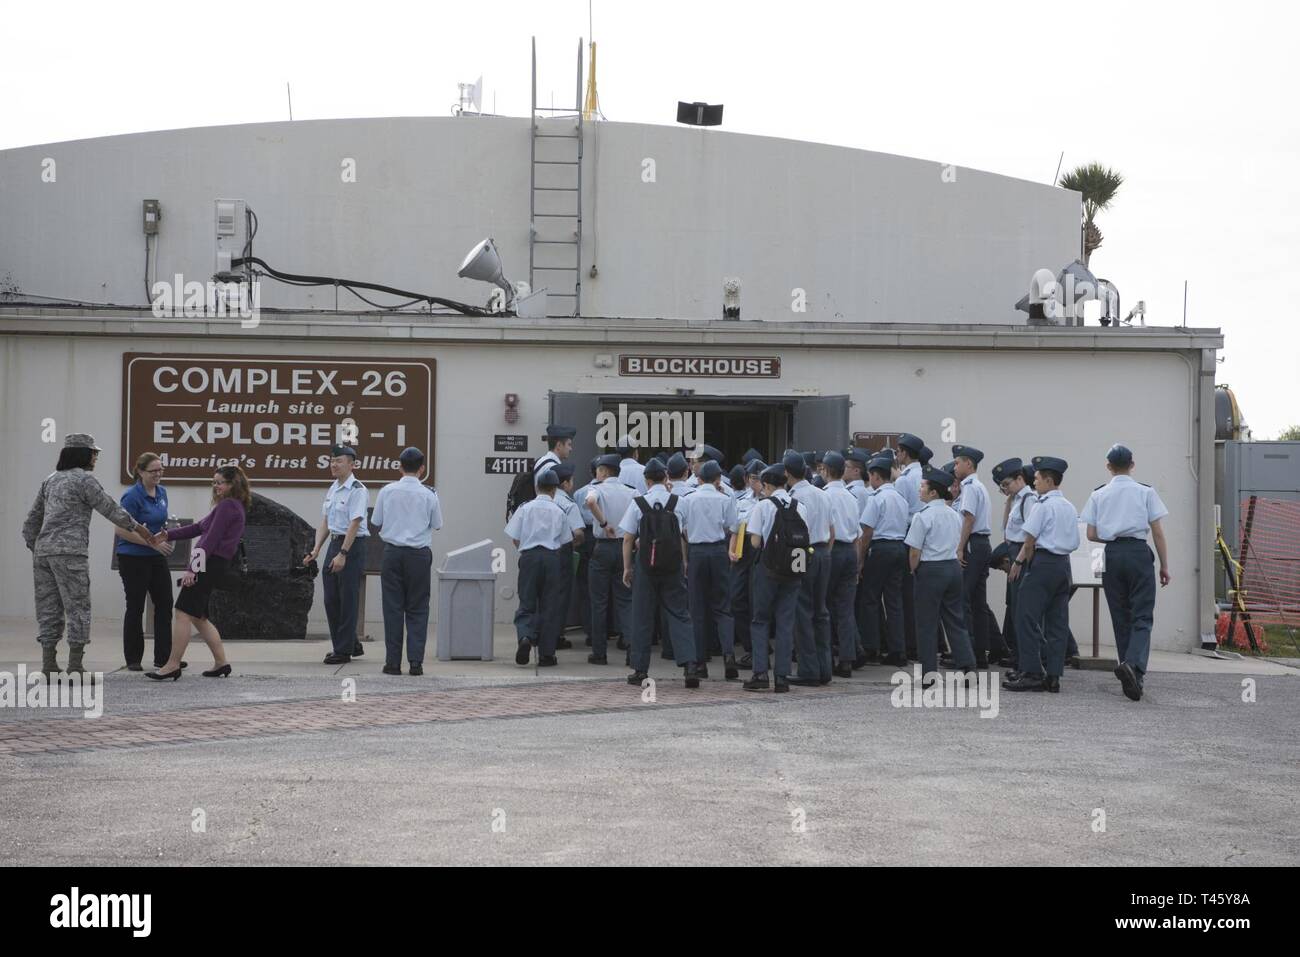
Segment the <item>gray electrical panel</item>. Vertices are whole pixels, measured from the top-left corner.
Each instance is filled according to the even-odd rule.
[[[1223,536],[1235,555],[1239,546],[1242,520],[1241,503],[1253,495],[1262,498],[1300,502],[1300,442],[1258,442],[1226,441],[1224,445],[1225,456],[1223,482],[1222,519]]]

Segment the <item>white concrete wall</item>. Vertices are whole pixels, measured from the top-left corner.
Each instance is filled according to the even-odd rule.
[[[1012,308],[1038,267],[1055,271],[1079,254],[1079,195],[1056,188],[967,169],[948,171],[937,162],[803,142],[677,127],[605,123],[587,128],[584,176],[583,315],[718,318],[723,277],[741,278],[743,313],[750,317],[891,322],[1024,322]],[[142,133],[0,151],[0,269],[26,293],[135,306],[145,302],[141,200],[162,201],[157,276],[208,280],[214,267],[214,198],[245,198],[261,218],[254,252],[281,271],[364,280],[480,304],[486,302],[488,287],[454,277],[463,255],[484,235],[495,236],[511,279],[528,278],[529,134],[525,119],[444,117],[305,121]],[[334,289],[304,289],[267,283],[264,307],[334,308]],[[807,313],[792,313],[792,289],[806,290]],[[561,156],[567,140],[543,140],[548,158]],[[356,182],[342,182],[342,162],[356,161]],[[538,220],[542,236],[556,236],[555,221]],[[341,292],[342,309],[367,308]],[[654,182],[644,182],[646,160],[654,163]],[[599,276],[586,276],[595,256]]]
[[[194,339],[163,338],[141,323],[134,335],[72,336],[0,335],[0,429],[6,450],[0,458],[0,527],[6,530],[0,550],[0,615],[32,615],[29,557],[17,534],[36,489],[57,458],[57,446],[41,444],[41,421],[53,417],[59,432],[91,431],[104,449],[97,474],[112,494],[120,494],[121,356],[125,351],[429,357],[437,358],[437,483],[447,524],[435,540],[435,568],[450,549],[489,537],[509,548],[502,529],[504,499],[510,479],[482,475],[482,458],[492,454],[492,434],[505,431],[530,435],[529,454],[536,455],[547,418],[547,390],[651,394],[693,387],[700,396],[851,394],[851,429],[916,432],[942,457],[941,423],[955,418],[955,441],[980,446],[989,458],[982,474],[999,515],[1002,499],[986,475],[994,462],[1012,455],[1057,454],[1072,462],[1062,491],[1079,508],[1093,487],[1105,480],[1104,451],[1119,440],[1136,450],[1140,480],[1155,484],[1171,512],[1167,524],[1174,582],[1157,596],[1155,646],[1164,649],[1193,649],[1200,635],[1195,569],[1199,512],[1194,421],[1200,369],[1196,352],[1011,351],[967,349],[659,346],[655,352],[781,355],[783,375],[778,380],[632,379],[593,366],[595,353],[646,350],[641,346],[622,347],[595,336],[590,344],[441,343],[376,337],[336,342],[308,336],[292,341],[246,336]],[[121,585],[108,567],[110,525],[98,517],[92,523],[94,617],[111,620],[121,613]],[[315,523],[322,493],[317,489],[272,488],[263,490]],[[175,512],[202,515],[208,492],[193,486],[170,487]],[[1090,597],[1082,591],[1072,606],[1073,627],[1082,644],[1090,633]],[[506,427],[501,396],[508,391],[521,394],[520,422]],[[381,617],[377,581],[368,592],[372,635]],[[990,602],[1001,613],[1003,575],[990,577]],[[498,599],[497,620],[508,620],[513,604]],[[312,629],[324,629],[319,599],[313,612]],[[1109,621],[1102,602],[1102,640],[1110,641]],[[500,586],[514,586],[512,574]]]

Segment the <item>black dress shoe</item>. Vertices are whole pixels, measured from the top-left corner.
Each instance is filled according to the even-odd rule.
[[[127,670],[132,671],[143,671],[143,666],[139,663],[126,664]],[[159,668],[163,665],[157,665],[156,663],[155,668]]]
[[[1002,686],[1005,690],[1016,692],[1041,692],[1046,691],[1046,683],[1042,675],[1021,674],[1013,681],[1003,681]]]
[[[361,644],[357,642],[354,646],[351,652],[351,657],[359,657],[364,655],[364,650]]]
[[[773,689],[774,693],[788,693],[790,689],[789,677],[777,676],[774,681]]]
[[[1066,664],[1070,667],[1076,669],[1080,669],[1080,657],[1076,655],[1077,656],[1072,656],[1067,659]]]
[[[761,691],[768,690],[770,686],[770,680],[766,672],[755,674],[748,680],[743,683],[742,688],[747,691]]]
[[[799,686],[806,686],[810,687],[819,685],[821,681],[820,677],[815,678],[811,677],[801,677],[802,676],[790,676],[786,679],[789,684]]]
[[[1131,665],[1122,662],[1114,669],[1114,673],[1121,682],[1125,696],[1134,701],[1140,700],[1142,691],[1135,672]]]
[[[1047,676],[1045,683],[1045,687],[1048,692],[1055,693],[1060,693],[1061,689],[1061,681],[1060,676]]]
[[[818,685],[829,685],[833,680],[831,676],[826,676],[818,678]]]
[[[184,661],[182,661],[180,666],[182,670],[188,667],[188,662]]]
[[[853,671],[852,666],[848,665],[837,665],[833,667],[832,672],[833,676],[844,678],[851,678]]]
[[[327,665],[340,665],[349,663],[352,658],[348,655],[332,654],[326,656],[323,663]]]
[[[386,675],[401,676],[402,672],[400,666],[390,665],[385,664],[382,668],[382,673]]]
[[[646,672],[637,671],[627,676],[627,684],[640,687],[642,684],[648,677]]]
[[[707,666],[706,662],[701,662],[696,665],[696,670],[697,676],[703,679],[709,678]]]
[[[566,638],[562,637],[557,640],[556,646],[557,650],[567,650],[573,648],[572,642]]]
[[[177,680],[181,677],[181,668],[172,672],[164,674],[156,672],[146,672],[145,676],[156,681]]]
[[[421,664],[410,664],[408,674],[411,676],[423,676],[423,669]]]
[[[530,661],[532,649],[532,643],[530,639],[525,639],[520,641],[516,652],[515,659],[516,664],[521,665],[527,665]]]
[[[1018,669],[1018,659],[1010,656],[1005,656],[997,662],[997,666],[1008,669]]]
[[[887,666],[898,668],[906,668],[909,662],[905,655],[899,655],[891,654],[886,656],[882,659],[882,663]]]
[[[214,678],[229,677],[232,672],[231,665],[228,663],[220,667],[203,671],[202,676],[210,678]]]
[[[555,655],[539,655],[538,663],[538,667],[550,667],[558,665],[558,661]]]
[[[734,655],[724,656],[724,678],[727,680],[739,680],[739,672]]]
[[[985,670],[989,668],[989,658],[985,655],[976,655],[975,660],[975,667],[982,670]]]
[[[588,663],[595,665],[607,665],[607,655],[602,655],[590,654],[587,659]]]
[[[689,662],[683,666],[685,688],[693,689],[699,687],[699,675],[696,664],[692,662]]]

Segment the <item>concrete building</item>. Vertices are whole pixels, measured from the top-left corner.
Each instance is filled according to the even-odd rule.
[[[105,449],[98,475],[113,494],[124,489],[124,463],[144,448],[195,459],[193,482],[204,480],[203,438],[243,444],[255,486],[317,523],[326,436],[347,412],[373,465],[359,471],[374,493],[401,445],[428,442],[447,523],[435,542],[435,566],[447,551],[487,537],[510,549],[502,531],[509,470],[539,454],[542,429],[553,419],[579,427],[578,467],[593,455],[600,412],[703,413],[706,440],[734,456],[751,444],[771,456],[783,448],[843,448],[855,434],[920,433],[943,461],[952,442],[979,445],[990,458],[1056,453],[1072,462],[1063,491],[1078,507],[1104,478],[1104,450],[1119,439],[1136,449],[1141,479],[1156,485],[1168,506],[1174,582],[1158,596],[1156,648],[1193,649],[1213,630],[1214,354],[1223,345],[1219,330],[1029,327],[1012,308],[1037,268],[1058,269],[1078,253],[1079,196],[1059,189],[903,157],[712,131],[606,123],[584,129],[581,317],[528,319],[366,311],[344,290],[262,284],[260,321],[156,316],[144,303],[146,259],[151,278],[207,281],[215,268],[214,199],[243,199],[259,218],[253,253],[283,272],[368,281],[482,305],[488,287],[454,277],[464,253],[486,234],[494,236],[510,279],[529,278],[529,121],[493,117],[285,123],[133,135],[0,152],[0,290],[0,421],[8,452],[0,461],[0,524],[11,532],[0,552],[0,614],[32,615],[29,559],[15,532],[58,453],[42,432],[92,431]],[[122,589],[106,563],[92,566],[96,618],[119,618]],[[203,515],[207,488],[167,480],[176,514]],[[303,429],[302,466],[269,465],[267,449],[283,450],[291,421]],[[740,277],[742,322],[721,321],[722,280]],[[513,614],[513,560],[498,581],[497,620]],[[338,403],[329,380],[378,399],[365,412]],[[1082,589],[1071,611],[1081,643],[1090,632],[1091,597]],[[145,246],[141,200],[160,200],[158,237]],[[110,529],[96,518],[91,553],[108,556]],[[369,619],[378,630],[378,582],[370,581]],[[989,600],[1001,611],[1002,575],[992,574]],[[320,398],[322,412],[290,413],[287,407]],[[216,400],[231,400],[232,410],[208,415]],[[198,420],[223,422],[216,434],[196,426]],[[269,418],[253,406],[282,402]],[[561,287],[534,272],[534,286]],[[1110,640],[1103,602],[1101,639]]]

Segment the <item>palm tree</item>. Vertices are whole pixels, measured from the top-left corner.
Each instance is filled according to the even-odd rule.
[[[1103,235],[1095,223],[1097,212],[1108,208],[1123,182],[1123,176],[1117,171],[1095,162],[1074,168],[1058,181],[1058,185],[1064,188],[1081,192],[1083,196],[1084,219],[1083,224],[1084,246],[1084,266],[1088,265],[1092,252],[1102,245]]]

